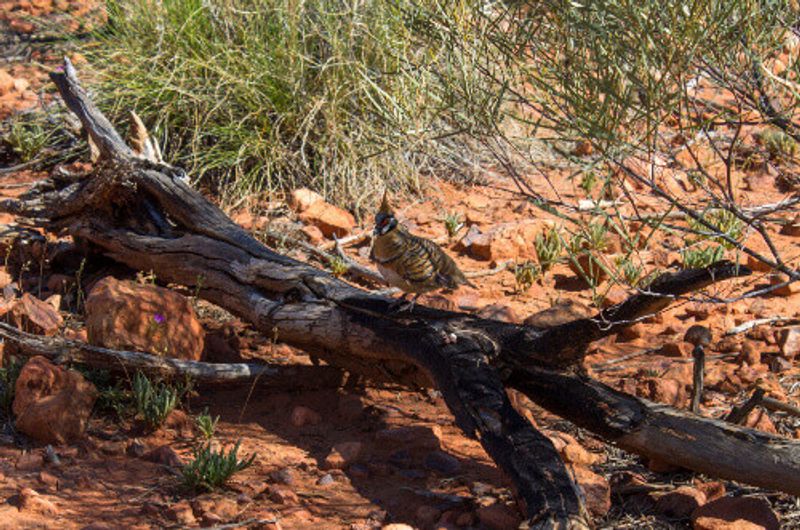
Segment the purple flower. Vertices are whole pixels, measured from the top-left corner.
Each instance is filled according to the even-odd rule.
[[[154,314],[153,319],[156,323],[157,324],[162,324],[165,322],[165,318],[162,314],[158,313]]]

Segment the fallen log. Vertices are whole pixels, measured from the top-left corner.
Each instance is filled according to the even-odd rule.
[[[80,180],[54,178],[21,197],[0,202],[0,210],[19,215],[50,231],[83,240],[103,255],[138,270],[153,271],[162,280],[187,286],[203,298],[228,310],[264,333],[306,351],[339,368],[378,381],[388,380],[412,387],[433,385],[440,390],[459,427],[469,436],[477,437],[491,458],[509,476],[528,517],[528,528],[587,528],[592,526],[581,495],[549,439],[514,410],[505,389],[516,388],[544,407],[626,449],[714,475],[792,493],[800,493],[800,444],[654,404],[611,389],[581,373],[580,364],[590,343],[665,308],[677,297],[717,282],[749,274],[746,269],[727,262],[661,276],[639,293],[595,316],[544,329],[517,325],[417,305],[411,314],[392,311],[392,300],[357,288],[315,268],[282,255],[260,243],[189,186],[182,170],[146,157],[128,147],[105,116],[93,104],[79,84],[73,66],[66,60],[63,70],[50,74],[67,106],[77,115],[101,155],[93,173]]]
[[[308,381],[316,387],[336,387],[342,384],[341,370],[330,367],[315,367],[311,366],[256,363],[211,363],[164,357],[143,352],[110,349],[91,345],[84,342],[55,336],[50,337],[27,333],[0,321],[0,338],[14,344],[13,355],[27,357],[40,355],[58,363],[78,363],[117,372],[141,371],[149,375],[178,380],[188,378],[200,384],[229,385],[249,383],[258,380],[273,387],[288,390],[296,386],[293,381],[301,380]]]

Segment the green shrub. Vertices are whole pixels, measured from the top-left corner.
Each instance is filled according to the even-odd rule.
[[[154,384],[142,372],[137,372],[134,378],[132,386],[134,401],[136,408],[137,414],[144,422],[148,429],[154,430],[161,426],[169,415],[175,408],[179,401],[180,391],[173,386],[163,383]]]
[[[333,0],[298,2],[287,0],[172,0],[163,3],[144,0],[111,0],[107,3],[110,22],[97,43],[82,50],[97,69],[95,90],[103,107],[114,107],[117,119],[134,108],[164,147],[166,159],[217,184],[232,184],[238,192],[309,185],[334,201],[352,206],[367,205],[386,187],[417,187],[418,170],[461,164],[467,151],[448,134],[454,129],[441,112],[453,104],[433,88],[449,70],[439,67],[447,43],[423,42],[415,35],[423,9],[411,0],[344,3]],[[457,24],[472,13],[458,2],[442,7],[442,15]]]
[[[708,245],[710,246],[688,248],[681,251],[683,266],[685,268],[701,268],[706,267],[722,259],[725,251],[724,247],[717,245]]]
[[[727,236],[735,241],[739,241],[743,235],[745,225],[734,213],[728,210],[720,209],[710,209],[702,215],[703,220],[718,229],[719,236],[707,235],[702,235],[711,233],[710,229],[698,220],[692,219],[688,219],[689,226],[693,232],[702,236],[700,239],[710,239],[728,249],[734,248],[734,245],[721,235]]]
[[[194,456],[192,461],[184,465],[181,472],[184,486],[193,491],[212,491],[222,486],[236,473],[243,470],[252,465],[256,455],[252,454],[244,459],[239,461],[238,454],[241,440],[231,450],[226,453],[224,449],[219,450],[213,449],[210,442],[194,450]]]

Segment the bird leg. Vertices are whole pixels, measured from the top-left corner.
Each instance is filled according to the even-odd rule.
[[[421,293],[416,293],[410,301],[406,298],[409,293],[403,293],[401,297],[391,304],[389,310],[395,312],[411,312],[417,300]]]

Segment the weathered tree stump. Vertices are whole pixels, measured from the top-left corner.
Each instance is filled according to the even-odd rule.
[[[411,313],[392,312],[390,299],[372,294],[337,279],[323,271],[280,254],[260,243],[191,187],[182,171],[131,149],[81,88],[72,65],[66,60],[63,70],[50,74],[68,107],[79,117],[101,156],[92,174],[77,181],[54,176],[20,198],[0,202],[0,210],[15,213],[46,229],[86,241],[102,254],[137,270],[154,271],[159,278],[196,290],[201,297],[233,313],[262,332],[319,357],[331,365],[374,380],[388,380],[410,386],[434,386],[440,390],[459,427],[470,437],[477,437],[498,466],[510,477],[528,516],[528,528],[587,528],[592,526],[579,491],[550,440],[514,411],[505,389],[518,389],[538,404],[628,450],[707,474],[800,495],[800,443],[654,404],[613,389],[581,372],[580,363],[590,343],[665,308],[675,297],[750,272],[726,261],[707,268],[662,275],[645,290],[595,316],[543,330],[419,306]]]

